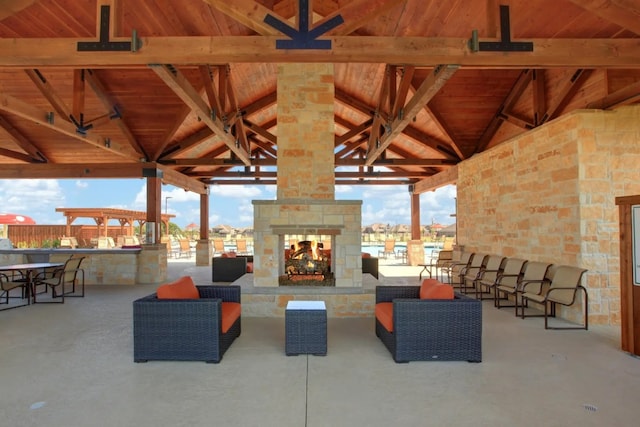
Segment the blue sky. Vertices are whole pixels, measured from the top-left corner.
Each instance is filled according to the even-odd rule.
[[[55,212],[55,208],[104,207],[146,211],[146,179],[59,179],[26,179],[21,180],[0,180],[0,213],[12,213],[30,216],[39,224],[65,224],[66,220],[61,213]],[[363,200],[362,212],[363,226],[375,223],[398,224],[410,224],[410,196],[406,186],[336,186],[336,200]],[[273,200],[276,196],[275,186],[211,186],[209,225],[227,224],[236,227],[251,227],[253,220],[253,207],[251,200]],[[456,219],[449,216],[455,212],[456,186],[445,186],[433,192],[423,193],[420,198],[422,225],[431,224],[432,220],[443,225],[452,224]],[[162,187],[162,212],[167,205],[169,214],[177,215],[172,221],[182,228],[191,222],[199,224],[199,195],[168,185]],[[93,224],[92,219],[79,219],[73,224]]]

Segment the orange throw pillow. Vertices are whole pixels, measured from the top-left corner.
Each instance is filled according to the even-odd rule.
[[[422,282],[420,289],[420,299],[425,299],[426,297],[425,296],[428,290],[434,286],[441,284],[438,280],[434,279],[424,279]]]
[[[191,277],[187,276],[184,276],[174,282],[160,286],[157,291],[157,299],[199,299],[199,293]]]
[[[382,302],[376,304],[375,309],[375,316],[376,318],[388,332],[393,332],[393,302]]]
[[[421,299],[442,300],[450,300],[454,299],[454,291],[452,286],[447,284],[436,284],[425,291],[424,298],[421,294]]]
[[[253,262],[247,262],[247,273],[253,273]]]
[[[222,326],[221,324],[222,333],[226,333],[240,316],[241,314],[241,304],[233,302],[222,302]]]
[[[364,252],[362,252],[362,258],[370,258],[372,257],[370,253]]]

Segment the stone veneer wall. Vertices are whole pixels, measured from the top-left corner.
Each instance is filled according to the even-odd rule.
[[[277,199],[287,200],[292,199],[316,199],[333,200],[335,195],[334,144],[335,139],[334,104],[334,64],[293,64],[279,64],[277,81],[278,101],[278,114]]]
[[[362,287],[361,216],[362,201],[335,200],[285,201],[281,200],[273,201],[254,200],[254,286],[278,286],[278,275],[283,274],[284,244],[281,235],[294,233],[295,228],[309,234],[335,234],[334,248],[332,246],[332,257],[334,261],[334,275],[336,279],[336,287]]]
[[[614,197],[640,194],[640,105],[609,111],[579,110],[458,164],[457,202],[458,242],[468,250],[560,264],[575,265],[589,270],[582,281],[589,293],[590,323],[620,325],[620,297],[618,209]],[[579,320],[582,307],[581,303],[576,307],[559,309],[559,315],[570,320]]]

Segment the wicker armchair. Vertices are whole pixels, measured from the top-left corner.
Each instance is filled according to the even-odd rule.
[[[241,332],[241,317],[239,317],[226,333],[222,333],[222,302],[241,302],[240,286],[228,285],[230,286],[197,286],[200,299],[158,299],[155,293],[137,300],[133,304],[134,362],[144,362],[151,360],[198,360],[210,363],[218,363],[226,351]]]
[[[433,300],[419,299],[420,286],[376,286],[376,303],[385,302],[393,302],[393,332],[389,332],[376,318],[375,332],[388,349],[396,362],[423,361],[437,360],[446,361],[454,361],[465,360],[471,362],[481,362],[482,320],[482,302],[456,292],[454,300]]]

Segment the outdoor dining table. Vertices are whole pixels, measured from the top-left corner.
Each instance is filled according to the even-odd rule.
[[[6,271],[13,272],[18,271],[23,273],[27,285],[26,288],[26,293],[27,303],[31,305],[31,297],[33,297],[33,303],[36,303],[36,298],[35,289],[33,289],[33,284],[34,274],[41,270],[43,271],[50,268],[59,268],[64,266],[64,263],[54,262],[42,262],[38,263],[28,263],[0,266],[0,271]]]

